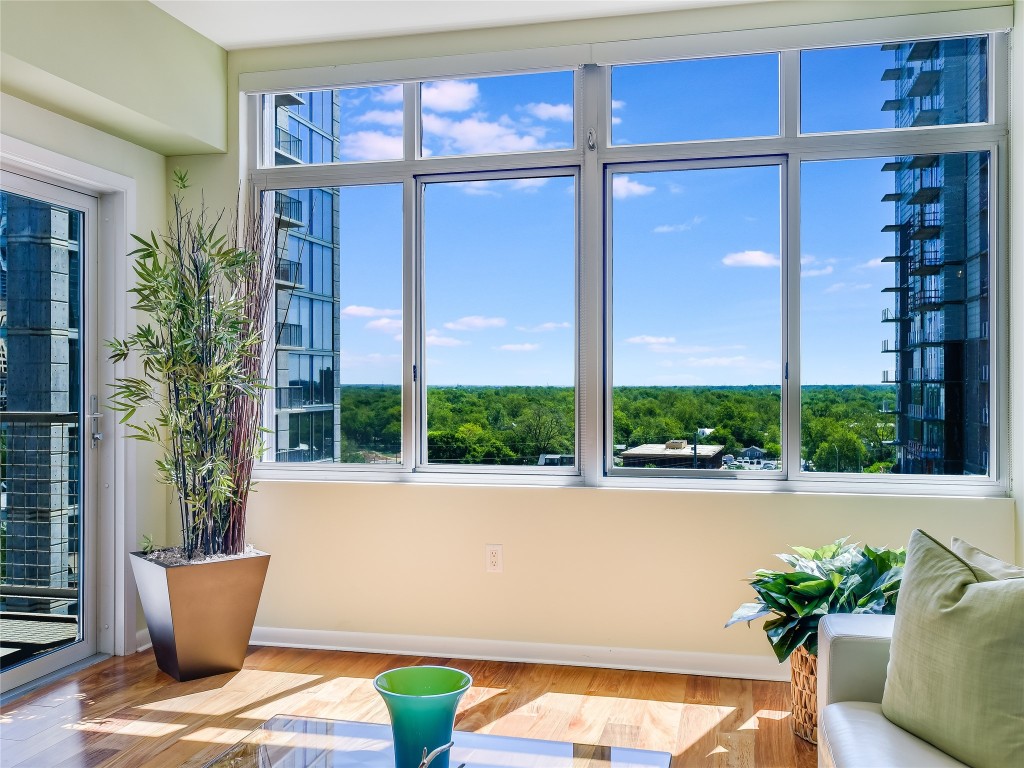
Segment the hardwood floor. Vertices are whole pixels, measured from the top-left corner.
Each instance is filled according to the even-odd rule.
[[[156,668],[151,651],[107,660],[11,702],[0,713],[0,764],[2,768],[200,766],[276,713],[383,723],[389,722],[383,702],[372,686],[372,678],[389,668],[417,663],[450,664],[472,674],[475,685],[462,700],[455,724],[458,730],[671,752],[673,767],[720,766],[813,768],[816,764],[816,749],[790,733],[788,684],[669,674],[530,664],[460,660],[262,647],[252,647],[243,671],[186,683],[175,682]]]

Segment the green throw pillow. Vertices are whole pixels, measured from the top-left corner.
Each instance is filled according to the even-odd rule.
[[[887,719],[973,768],[1005,768],[1011,765],[1024,765],[1024,572],[959,541],[958,549],[975,562],[962,558],[917,529],[908,543],[906,565],[898,600],[882,708]]]

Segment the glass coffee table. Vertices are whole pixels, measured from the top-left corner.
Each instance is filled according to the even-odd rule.
[[[390,725],[276,715],[238,743],[206,764],[205,768],[372,768],[395,768]],[[465,764],[466,768],[669,768],[671,754],[664,752],[549,741],[455,731],[450,761],[451,768]]]

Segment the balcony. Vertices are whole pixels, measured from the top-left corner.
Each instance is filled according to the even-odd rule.
[[[916,216],[907,222],[910,232],[909,236],[911,240],[931,240],[937,238],[941,231],[941,217],[936,213],[930,213],[928,214]]]
[[[884,353],[898,353],[902,351],[901,347],[898,340],[894,341],[887,339],[883,340],[881,352]]]
[[[299,285],[301,273],[301,266],[299,262],[284,258],[279,258],[276,266],[275,275],[275,279],[279,283],[294,287]]]
[[[926,96],[933,91],[941,78],[941,70],[924,70],[919,73],[908,91],[906,95],[910,97],[917,98]]]
[[[907,58],[907,62],[918,61],[924,61],[933,57],[938,49],[938,40],[922,40],[914,43],[909,52]]]
[[[892,371],[886,370],[883,373],[882,383],[900,383],[903,379],[903,371],[897,370]]]
[[[937,109],[920,109],[915,115],[911,123],[911,127],[924,127],[938,125],[941,119],[941,110]]]
[[[5,668],[79,640],[79,519],[79,414],[74,412],[6,412],[0,414],[0,437],[4,490],[0,492],[0,517],[5,525],[0,583],[0,630],[4,648],[0,667]]]
[[[281,93],[274,96],[275,107],[280,108],[286,108],[292,106],[298,106],[306,103],[300,94],[287,92],[289,93]]]
[[[908,380],[916,382],[944,382],[944,370],[942,366],[932,366],[921,368],[912,368],[907,370]]]
[[[909,275],[914,276],[925,276],[938,274],[945,263],[942,253],[937,251],[930,251],[912,256],[909,262]]]
[[[922,186],[914,192],[907,202],[911,205],[920,205],[933,203],[937,201],[940,196],[942,191],[942,187],[932,186]]]
[[[909,308],[911,312],[935,310],[941,308],[945,302],[941,290],[929,289],[931,290],[921,290],[910,294],[909,299]]]
[[[286,228],[303,226],[302,215],[302,201],[282,192],[275,192],[274,203],[274,213],[280,222],[280,226]]]
[[[905,194],[898,192],[894,192],[892,193],[888,193],[882,196],[881,201],[886,203],[891,202],[898,202],[903,200]]]
[[[299,137],[278,126],[275,129],[275,142],[274,146],[276,155],[276,165],[291,165],[301,163],[302,147],[302,142]]]
[[[883,310],[881,322],[902,322],[909,321],[911,318],[905,315],[899,314],[891,309],[887,308]]]
[[[947,340],[945,330],[933,329],[928,330],[917,330],[910,333],[908,339],[908,346],[918,346],[934,344],[941,344]]]
[[[907,406],[907,413],[908,417],[919,420],[937,420],[941,421],[945,419],[945,415],[941,406],[933,405],[911,404]]]
[[[284,348],[300,349],[304,347],[303,341],[302,326],[298,324],[278,322],[276,326],[277,334],[277,347]]]

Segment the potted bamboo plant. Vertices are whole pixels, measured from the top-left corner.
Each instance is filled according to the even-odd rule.
[[[129,336],[108,342],[115,363],[137,354],[142,375],[116,379],[110,401],[133,438],[159,445],[163,452],[156,462],[158,480],[175,489],[181,532],[180,546],[131,553],[131,561],[159,668],[180,681],[241,669],[269,562],[269,555],[245,546],[246,503],[252,486],[252,469],[262,450],[262,409],[272,338],[268,332],[273,301],[276,255],[274,226],[258,211],[248,216],[239,238],[221,233],[223,215],[211,216],[205,208],[186,208],[181,194],[188,186],[187,172],[174,172],[173,214],[165,234],[151,233],[148,239],[133,235],[139,247],[131,253],[137,282],[131,290],[143,319]]]
[[[821,616],[836,613],[894,614],[906,556],[905,548],[891,549],[846,544],[846,538],[817,549],[793,547],[795,554],[777,554],[793,571],[758,569],[749,581],[757,596],[757,601],[743,604],[736,610],[726,626],[770,616],[763,626],[779,662],[791,659],[793,713],[793,730],[799,736],[815,744],[817,727],[816,683],[817,631]]]

